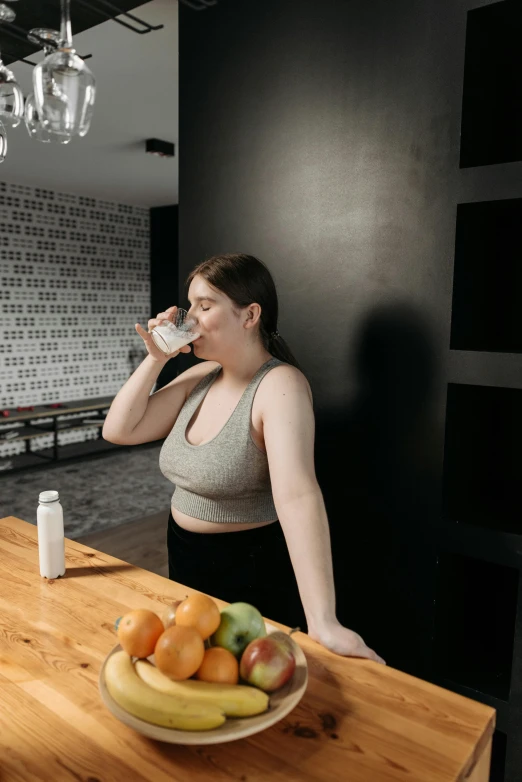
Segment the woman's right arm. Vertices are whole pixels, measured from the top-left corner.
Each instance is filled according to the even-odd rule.
[[[119,391],[113,401],[103,426],[102,435],[105,440],[121,445],[134,445],[164,439],[170,431],[188,395],[203,376],[209,372],[209,362],[199,364],[183,373],[157,392],[151,395],[151,391],[164,365],[179,352],[166,356],[155,346],[149,331],[162,320],[174,320],[177,310],[174,306],[156,318],[148,321],[149,332],[145,331],[140,325],[136,323],[136,330],[144,340],[148,355]],[[186,345],[181,351],[190,352],[190,348]]]

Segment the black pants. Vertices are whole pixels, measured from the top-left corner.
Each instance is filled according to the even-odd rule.
[[[228,602],[245,602],[254,606],[268,619],[272,619],[292,627],[299,627],[306,633],[306,623],[294,573],[283,532],[278,521],[263,527],[229,532],[199,533],[188,531],[179,526],[170,513],[169,517],[167,541],[168,549],[169,579]]]

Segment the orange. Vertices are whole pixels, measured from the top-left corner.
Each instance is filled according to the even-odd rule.
[[[206,682],[213,682],[231,684],[237,684],[239,679],[239,664],[237,659],[231,652],[224,648],[220,647],[213,647],[205,651],[203,661],[196,674],[196,678]]]
[[[216,631],[220,624],[221,620],[221,616],[220,611],[216,603],[209,597],[200,593],[195,593],[184,600],[177,606],[175,620],[177,626],[192,627],[198,631],[202,639],[206,640]]]
[[[191,627],[181,627],[176,624],[165,630],[158,639],[154,651],[156,667],[164,674],[174,680],[183,680],[192,676],[200,668],[205,652],[203,640],[197,630]]]
[[[131,656],[141,658],[145,658],[153,654],[158,639],[164,630],[163,624],[160,618],[152,611],[144,609],[137,609],[129,612],[122,617],[118,626],[118,639],[123,649]]]

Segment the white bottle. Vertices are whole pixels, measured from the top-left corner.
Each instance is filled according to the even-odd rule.
[[[37,520],[40,576],[53,579],[65,575],[65,545],[63,515],[63,510],[59,500],[59,493],[55,491],[44,491],[39,494],[39,505],[37,511]]]

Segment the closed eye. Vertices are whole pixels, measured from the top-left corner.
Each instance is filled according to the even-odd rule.
[[[203,311],[207,311],[211,308],[210,307],[204,308],[206,307],[201,306],[201,310]]]

